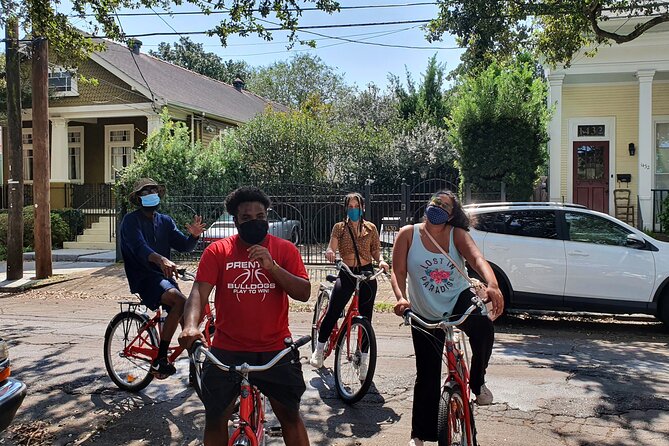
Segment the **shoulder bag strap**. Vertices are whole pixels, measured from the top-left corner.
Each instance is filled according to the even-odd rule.
[[[354,238],[353,232],[348,222],[344,223],[348,230],[352,241],[356,257],[357,263],[358,261],[358,266],[361,267],[362,265],[359,254],[355,237]]]
[[[422,226],[424,231],[435,246],[439,249],[441,253],[447,257],[463,277],[473,286],[474,284],[469,276],[463,272],[456,262],[450,257],[448,253],[447,254],[440,245],[433,237],[425,227],[426,226]],[[453,231],[455,228],[450,229]]]

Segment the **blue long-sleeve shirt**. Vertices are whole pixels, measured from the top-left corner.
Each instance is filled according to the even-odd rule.
[[[196,237],[184,235],[177,227],[174,221],[170,216],[154,212],[153,219],[149,218],[139,209],[128,214],[123,218],[120,229],[121,243],[121,250],[126,274],[131,292],[139,292],[140,284],[150,278],[165,278],[159,266],[148,260],[150,255],[154,252],[169,259],[171,248],[181,252],[193,250],[198,240]]]

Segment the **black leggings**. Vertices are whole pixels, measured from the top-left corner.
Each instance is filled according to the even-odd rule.
[[[442,329],[426,330],[412,327],[412,338],[415,351],[416,369],[416,375],[412,413],[412,427],[411,438],[418,438],[424,441],[437,441],[437,429],[439,402],[442,382],[441,371],[445,337],[445,333]],[[484,383],[486,370],[492,352],[494,337],[494,330],[492,322],[488,317],[480,315],[480,310],[476,310],[459,328],[467,334],[471,348],[470,388],[474,394],[479,395],[481,387]],[[472,292],[468,289],[461,293],[453,311],[453,316],[462,315],[471,304]]]
[[[330,335],[334,327],[336,322],[350,299],[355,289],[355,280],[351,277],[342,269],[340,271],[332,292],[329,305],[325,316],[322,321],[318,336],[318,342],[325,343]],[[359,308],[360,314],[371,321],[373,312],[374,301],[377,289],[377,284],[376,280],[361,283],[359,294]],[[359,275],[363,271],[368,271],[373,272],[373,268],[372,263],[361,267],[351,268],[352,272]]]

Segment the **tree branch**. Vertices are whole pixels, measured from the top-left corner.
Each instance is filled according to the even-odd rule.
[[[669,13],[662,14],[640,25],[636,26],[634,30],[630,33],[625,35],[607,31],[600,28],[598,19],[601,15],[602,8],[600,2],[595,2],[587,11],[587,15],[593,30],[598,38],[605,39],[610,39],[619,44],[631,41],[637,38],[651,28],[659,24],[669,21]]]

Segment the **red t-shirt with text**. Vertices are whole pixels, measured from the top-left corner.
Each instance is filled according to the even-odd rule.
[[[268,271],[261,267],[259,261],[250,261],[247,252],[248,246],[242,243],[237,234],[212,243],[206,248],[199,263],[196,280],[216,286],[215,299],[216,320],[213,347],[234,351],[260,352],[281,350],[285,347],[284,338],[291,336],[288,326],[288,296]],[[308,280],[307,273],[298,250],[292,243],[268,234],[261,245],[267,248],[278,265],[294,275]]]

